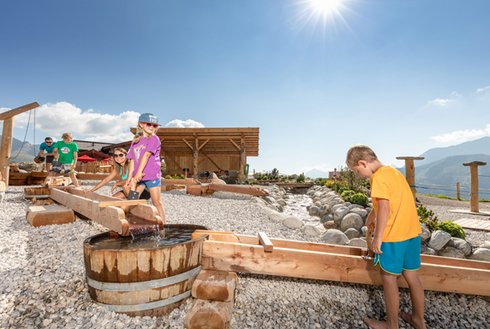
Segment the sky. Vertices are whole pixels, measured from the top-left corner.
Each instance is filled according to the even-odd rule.
[[[490,19],[490,1],[420,0],[145,0],[138,1],[110,0],[43,0],[0,0],[0,112],[36,101],[42,106],[14,118],[14,138],[40,143],[47,134],[58,139],[67,130],[77,139],[105,142],[118,142],[130,139],[129,127],[135,126],[140,113],[149,112],[156,114],[164,127],[260,127],[259,156],[247,158],[251,169],[267,172],[277,167],[281,173],[301,173],[314,168],[325,171],[344,166],[346,150],[354,144],[366,144],[372,147],[383,163],[402,166],[395,156],[417,156],[431,148],[452,145],[490,135]]]

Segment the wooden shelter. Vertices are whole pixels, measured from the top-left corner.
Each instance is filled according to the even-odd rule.
[[[245,169],[248,156],[258,156],[259,144],[259,128],[159,128],[157,134],[162,143],[161,154],[164,157],[167,168],[167,174],[173,175],[178,174],[183,174],[186,170],[189,175],[194,176],[203,171],[219,172],[234,171],[238,172],[239,180],[243,181],[245,178]]]

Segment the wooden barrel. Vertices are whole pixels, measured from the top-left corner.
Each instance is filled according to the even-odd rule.
[[[207,236],[168,246],[161,246],[146,248],[125,249],[117,248],[105,248],[103,242],[115,238],[109,231],[89,238],[84,241],[84,255],[87,285],[92,299],[112,311],[120,313],[125,313],[131,316],[154,316],[168,313],[191,295],[192,284],[200,269],[203,242]],[[200,225],[165,225],[166,229],[173,228],[194,230],[199,229],[207,229],[201,226]],[[132,239],[127,237],[117,237],[117,239]]]

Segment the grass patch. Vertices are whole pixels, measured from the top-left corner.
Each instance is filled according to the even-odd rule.
[[[452,200],[461,201],[467,201],[469,200],[462,199],[458,199],[455,197],[451,197],[441,194],[427,194],[417,193],[425,196],[437,198],[442,199]],[[480,202],[484,202],[486,201],[480,200]]]

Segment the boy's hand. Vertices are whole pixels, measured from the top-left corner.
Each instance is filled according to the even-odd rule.
[[[374,253],[378,254],[382,254],[381,247],[382,241],[381,237],[374,237],[372,243],[372,249]]]

